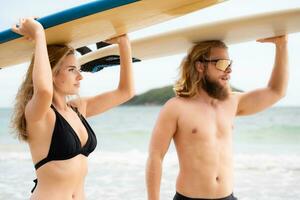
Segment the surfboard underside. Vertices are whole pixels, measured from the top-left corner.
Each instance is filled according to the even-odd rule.
[[[249,16],[204,24],[197,25],[186,28],[139,39],[132,41],[132,45],[133,57],[142,60],[151,59],[159,57],[168,56],[183,53],[188,51],[188,49],[198,42],[206,40],[221,40],[228,44],[234,44],[243,42],[252,41],[257,39],[276,36],[286,34],[300,32],[300,8],[292,9]],[[118,55],[118,49],[114,46],[110,46],[93,52],[92,52],[83,56],[79,59],[80,63],[83,64],[93,59],[111,55]]]
[[[91,44],[134,31],[177,17],[216,4],[225,0],[191,0],[187,1],[179,0],[143,0],[110,9],[90,15],[58,25],[52,27],[45,30],[48,45],[60,43],[68,44],[75,48]],[[0,44],[0,68],[8,67],[14,65],[24,62],[29,61],[33,53],[34,45],[23,37]]]

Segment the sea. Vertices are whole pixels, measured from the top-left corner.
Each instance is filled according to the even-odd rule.
[[[236,118],[234,126],[234,194],[241,200],[300,200],[300,107],[273,107],[263,112],[249,116]],[[98,145],[95,151],[89,157],[89,172],[86,179],[85,190],[87,200],[146,200],[145,173],[145,165],[147,157],[148,146],[152,130],[160,110],[162,106],[122,106],[113,109],[101,115],[88,119],[98,138]],[[11,132],[10,125],[10,120],[12,112],[12,108],[0,108],[0,200],[20,200],[29,199],[31,190],[34,185],[32,181],[35,177],[34,167],[26,143],[18,141]],[[178,162],[175,149],[172,143],[164,159],[161,189],[161,200],[171,200],[175,192],[175,183],[178,170]]]

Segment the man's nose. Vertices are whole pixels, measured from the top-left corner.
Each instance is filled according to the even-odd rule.
[[[232,71],[231,67],[230,66],[226,68],[225,73],[226,73],[230,74]]]

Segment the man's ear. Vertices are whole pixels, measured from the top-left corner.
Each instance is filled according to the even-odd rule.
[[[196,61],[195,66],[198,72],[203,73],[205,68],[204,63],[200,61]]]

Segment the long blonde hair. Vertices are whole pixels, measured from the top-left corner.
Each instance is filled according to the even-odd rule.
[[[204,41],[199,43],[195,45],[189,50],[188,54],[183,60],[180,66],[180,76],[178,80],[177,80],[175,84],[174,89],[176,96],[185,97],[191,97],[195,96],[198,92],[199,87],[200,87],[202,75],[197,71],[196,66],[196,62],[204,58],[208,58],[210,57],[211,49],[214,48],[223,48],[227,49],[227,47],[224,42],[217,40],[211,40],[207,41]]]
[[[25,78],[20,87],[17,93],[16,98],[11,124],[12,124],[12,128],[16,130],[17,134],[16,134],[19,139],[24,141],[28,141],[28,137],[26,129],[25,108],[28,102],[29,102],[33,95],[34,90],[33,85],[32,75],[34,64],[34,54],[26,74]],[[74,49],[66,45],[59,44],[55,44],[53,45],[48,45],[47,47],[50,64],[53,73],[56,73],[59,69],[59,64],[63,58],[65,58],[67,55],[74,54]]]

